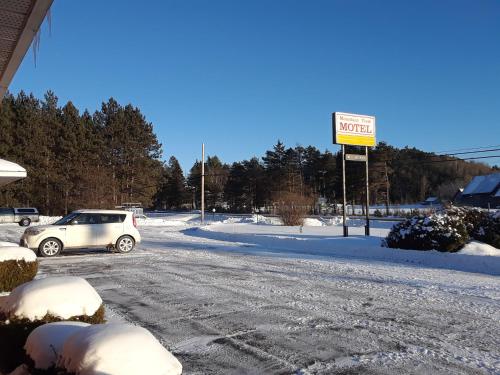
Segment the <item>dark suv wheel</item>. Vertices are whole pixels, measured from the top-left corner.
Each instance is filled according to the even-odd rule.
[[[20,226],[29,226],[31,222],[32,221],[28,218],[23,218],[19,223]]]

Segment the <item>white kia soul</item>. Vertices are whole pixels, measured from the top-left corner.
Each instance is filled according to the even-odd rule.
[[[35,226],[26,229],[20,240],[20,245],[39,252],[40,256],[49,257],[56,256],[65,249],[100,247],[112,249],[121,253],[129,253],[141,239],[133,213],[129,211],[115,210],[77,210],[50,225]]]

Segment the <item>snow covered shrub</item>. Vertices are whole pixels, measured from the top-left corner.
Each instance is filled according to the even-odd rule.
[[[0,292],[7,292],[20,285],[26,282],[33,280],[37,273],[38,269],[37,257],[33,251],[24,247],[12,246],[0,247]]]
[[[469,240],[469,236],[465,226],[460,218],[456,216],[451,216],[444,214],[433,214],[429,216],[416,216],[394,225],[387,237],[383,242],[383,246],[393,248],[423,250],[431,250],[433,249],[444,252],[455,252],[461,249]]]
[[[299,226],[303,225],[304,218],[307,214],[312,203],[313,203],[311,197],[304,196],[298,193],[288,192],[282,192],[276,200],[278,205],[277,208],[277,215],[281,218],[283,225],[288,226]]]
[[[27,357],[28,367],[32,372],[44,373],[40,370],[45,370],[46,373],[55,372],[55,367],[59,356],[62,351],[63,344],[71,335],[89,325],[88,323],[66,321],[44,324],[33,330],[28,337],[24,346]]]
[[[128,324],[113,324],[103,324],[86,327],[77,331],[66,339],[58,360],[57,367],[69,373],[74,373],[90,375],[107,374],[132,375],[142,374],[155,375],[180,375],[182,371],[182,365],[174,356],[159,343],[151,333],[144,328]]]
[[[472,230],[472,237],[477,240],[488,244],[499,249],[500,249],[500,211],[494,213],[488,213],[484,215],[476,227]]]
[[[23,284],[17,287],[7,296],[3,297],[0,306],[0,367],[6,367],[11,369],[22,362],[24,357],[23,347],[28,336],[34,329],[46,323],[68,320],[96,324],[104,322],[104,309],[101,298],[85,279],[68,276],[66,277],[49,277],[44,279],[34,280]]]
[[[445,211],[447,215],[459,217],[464,223],[470,237],[474,239],[488,244],[497,248],[500,248],[500,211],[493,212],[489,212],[486,210],[478,208],[460,207],[454,207]]]

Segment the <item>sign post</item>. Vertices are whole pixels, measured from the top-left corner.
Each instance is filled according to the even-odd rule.
[[[365,162],[366,180],[366,216],[365,235],[370,235],[369,208],[369,178],[368,155],[368,147],[375,146],[376,142],[376,124],[375,117],[371,116],[337,112],[332,113],[333,143],[341,145],[342,155],[342,175],[343,179],[342,183],[343,189],[343,233],[344,237],[348,237],[348,227],[346,221],[346,182],[345,161]],[[365,146],[365,155],[359,154],[345,154],[345,145]]]
[[[342,175],[343,197],[343,210],[342,208],[343,214],[343,235],[344,237],[348,237],[348,227],[346,221],[346,211],[347,207],[346,200],[346,184],[345,163],[345,148],[344,144],[341,145],[342,153]]]

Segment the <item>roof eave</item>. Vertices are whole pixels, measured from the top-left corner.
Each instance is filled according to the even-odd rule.
[[[0,100],[2,99],[17,70],[28,50],[46,15],[53,1],[54,0],[36,0],[29,15],[26,20],[25,24],[14,49],[9,59],[4,72],[0,72]]]

